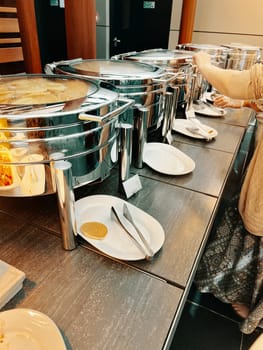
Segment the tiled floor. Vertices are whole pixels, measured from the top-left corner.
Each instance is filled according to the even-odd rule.
[[[245,335],[240,332],[239,327],[240,319],[233,312],[230,306],[219,301],[210,294],[202,294],[198,292],[194,286],[193,286],[190,292],[189,297],[182,314],[181,319],[175,334],[171,350],[248,350],[250,346],[257,337],[263,330],[256,330],[252,335]]]

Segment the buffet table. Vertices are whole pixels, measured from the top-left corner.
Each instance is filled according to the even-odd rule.
[[[69,251],[62,250],[60,224],[57,207],[57,199],[55,195],[25,198],[0,198],[0,258],[10,264],[25,272],[26,276],[23,288],[3,309],[28,308],[40,311],[52,318],[61,331],[68,350],[99,349],[169,349],[170,344],[187,297],[198,263],[203,251],[228,179],[230,175],[246,130],[254,123],[254,113],[250,109],[228,110],[226,117],[219,118],[200,117],[201,121],[218,130],[218,136],[211,142],[190,138],[177,133],[173,133],[173,145],[193,159],[196,164],[194,171],[188,175],[174,176],[163,175],[145,166],[139,170],[132,167],[132,173],[139,173],[142,189],[127,201],[147,212],[159,221],[165,232],[165,243],[152,261],[121,261],[105,255],[80,238],[76,249]],[[76,200],[90,195],[103,194],[126,198],[118,190],[118,170],[114,169],[110,177],[101,183],[87,186],[75,190]]]

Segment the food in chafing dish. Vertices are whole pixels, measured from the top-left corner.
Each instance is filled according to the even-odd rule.
[[[8,138],[10,134],[9,132],[5,130],[3,132],[3,129],[7,129],[8,127],[7,119],[6,118],[2,118],[1,120],[0,118],[0,148],[3,147],[8,148],[10,147],[8,142],[4,142],[4,141],[8,141]]]
[[[81,225],[80,229],[83,234],[84,235],[90,238],[95,239],[102,239],[106,236],[108,231],[107,227],[103,223],[97,222],[86,222]]]
[[[5,150],[4,146],[1,150],[0,148],[0,189],[6,188],[4,189],[6,189],[13,185],[15,181],[15,179],[14,170],[12,166],[7,163],[10,163],[11,161],[11,157],[8,149]]]
[[[85,81],[74,79],[53,78],[35,77],[25,77],[5,79],[0,79],[0,104],[24,105],[57,103],[70,101],[84,97],[88,94],[89,86]]]

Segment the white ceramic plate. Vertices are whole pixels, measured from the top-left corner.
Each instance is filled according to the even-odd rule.
[[[195,167],[195,162],[188,156],[179,150],[174,146],[162,143],[148,143],[144,145],[143,157],[143,161],[149,166],[153,169],[161,173],[169,175],[183,175],[189,173],[193,171]]]
[[[157,220],[142,210],[131,204],[117,197],[106,195],[95,195],[93,196],[88,196],[76,201],[75,206],[77,229],[78,234],[84,239],[99,250],[108,255],[123,260],[139,260],[144,259],[144,255],[142,253],[136,246],[131,239],[115,219],[111,218],[111,206],[116,207],[119,212],[122,212],[123,203],[126,203],[129,208],[136,223],[151,247],[154,253],[160,250],[164,242],[165,236],[163,228]],[[107,226],[108,232],[105,238],[101,240],[92,239],[85,236],[81,233],[80,228],[84,222],[96,221],[102,223]],[[132,225],[124,218],[123,221],[125,221],[132,234],[138,238],[138,236]]]
[[[0,349],[7,350],[52,350],[50,349],[59,350],[66,350],[66,347],[60,332],[54,322],[47,316],[35,310],[18,308],[2,312],[0,312],[0,333],[2,336],[2,340],[0,343]]]
[[[223,117],[225,114],[226,116],[226,110],[222,108],[216,107],[212,105],[210,106],[200,102],[200,104],[196,103],[193,103],[193,108],[195,113],[198,114],[211,117]]]
[[[200,135],[196,133],[191,132],[189,129],[189,128],[194,127],[199,127],[199,125],[197,123],[195,126],[191,120],[183,119],[174,119],[173,124],[173,130],[175,131],[183,134],[190,137],[200,139],[205,139],[205,136]],[[210,138],[215,138],[218,134],[218,132],[213,128],[212,128],[209,126],[202,123],[200,125],[205,132],[207,132]]]

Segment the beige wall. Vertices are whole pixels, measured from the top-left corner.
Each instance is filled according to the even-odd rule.
[[[180,26],[181,12],[183,0],[173,0],[173,4],[171,22],[170,29],[169,44],[168,48],[170,49],[174,49],[177,43],[178,43]]]
[[[217,44],[242,43],[248,45],[263,47],[263,0],[222,0],[218,1],[214,0],[197,0],[196,12],[192,42],[194,43],[207,44]],[[169,47],[171,49],[178,43],[180,23],[180,17],[182,4],[182,0],[174,0],[170,34]]]

